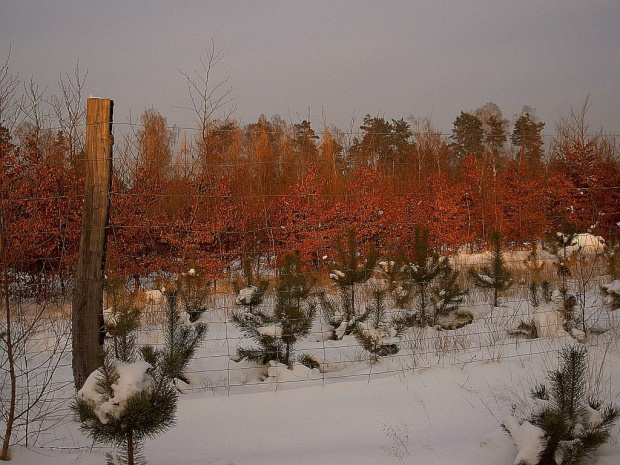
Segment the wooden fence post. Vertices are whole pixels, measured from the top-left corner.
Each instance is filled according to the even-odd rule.
[[[81,388],[89,375],[100,366],[100,334],[103,323],[103,291],[110,189],[111,190],[112,156],[113,137],[112,133],[113,101],[108,99],[89,98],[87,102],[86,132],[85,190],[80,245],[72,305],[72,346],[74,382],[77,389]]]

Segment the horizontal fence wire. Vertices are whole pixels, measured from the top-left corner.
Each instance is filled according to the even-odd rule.
[[[553,360],[558,349],[558,339],[567,338],[568,334],[529,339],[514,331],[521,320],[526,321],[533,311],[529,302],[528,271],[522,259],[507,259],[507,263],[518,281],[501,296],[501,307],[491,308],[491,292],[468,285],[464,276],[467,269],[489,260],[488,255],[483,259],[464,255],[465,263],[455,260],[456,268],[462,271],[462,285],[470,291],[461,307],[476,316],[471,323],[456,329],[414,327],[406,331],[399,340],[400,352],[374,362],[351,335],[337,341],[327,339],[321,324],[325,324],[320,314],[311,333],[298,344],[297,352],[311,354],[325,365],[319,370],[315,370],[305,379],[272,380],[272,386],[291,387],[360,380],[370,382],[385,376],[395,376],[437,366],[460,366],[472,363],[485,363],[513,359],[526,360],[536,357]],[[266,367],[249,366],[234,361],[237,347],[252,345],[231,322],[231,314],[246,311],[235,303],[236,296],[224,279],[218,283],[217,291],[207,296],[209,305],[201,320],[209,325],[209,330],[190,365],[188,373],[193,381],[183,392],[212,392],[216,394],[233,395],[237,392],[252,392],[252,387],[269,378]],[[589,347],[603,349],[610,343],[617,344],[620,319],[605,302],[599,287],[611,278],[605,275],[602,256],[594,255],[575,267],[576,273],[568,281],[568,286],[577,297],[575,312],[578,316],[587,306]],[[49,339],[70,338],[70,305],[68,301],[42,304],[26,299],[16,305],[25,323],[40,304],[46,308],[46,317],[39,322],[42,329],[30,335],[26,348],[17,360],[21,363],[29,359],[34,372],[37,366],[34,361],[41,352],[55,345]],[[54,380],[48,388],[49,396],[45,422],[71,421],[70,403],[74,395],[71,367],[70,346],[69,340],[61,349],[54,367]],[[163,347],[165,304],[142,301],[142,325],[138,332],[138,343]],[[552,287],[557,289],[561,281],[550,264],[557,262],[557,257],[543,257]],[[357,285],[356,297],[362,308],[370,304],[369,293],[371,285]],[[337,295],[334,284],[325,279],[321,285],[323,291]],[[270,294],[260,308],[268,312],[275,305]],[[399,311],[388,298],[389,316],[397,315]],[[5,375],[6,365],[4,360],[0,365],[0,375]],[[558,313],[554,308],[548,307],[543,313]],[[20,376],[26,376],[26,366],[22,365]],[[539,332],[558,329],[539,327]],[[539,315],[541,322],[553,320]],[[611,333],[611,338],[596,336]],[[154,287],[152,282],[145,287]]]

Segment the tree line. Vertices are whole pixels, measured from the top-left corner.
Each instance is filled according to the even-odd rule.
[[[611,239],[618,236],[620,217],[620,170],[617,136],[587,126],[588,101],[555,123],[552,138],[542,134],[547,123],[540,121],[532,107],[526,107],[510,122],[493,102],[472,111],[461,111],[455,118],[451,134],[442,134],[429,119],[395,119],[366,115],[356,132],[346,132],[325,123],[319,131],[306,120],[294,124],[274,115],[243,126],[229,116],[219,119],[206,117],[198,131],[188,133],[173,126],[156,109],[147,109],[135,124],[121,125],[114,149],[114,169],[108,249],[108,270],[113,274],[139,278],[157,272],[176,272],[194,266],[215,276],[226,272],[231,262],[247,256],[268,261],[289,251],[299,251],[304,265],[318,269],[328,266],[335,239],[355,228],[360,244],[372,243],[380,254],[390,249],[413,250],[415,227],[429,229],[429,245],[440,253],[480,249],[489,241],[492,231],[501,231],[504,241],[516,245],[534,241],[565,224]],[[83,189],[83,106],[79,94],[82,82],[76,69],[76,76],[68,79],[61,98],[49,100],[57,125],[40,116],[44,101],[33,83],[27,90],[30,117],[12,126],[8,106],[4,103],[0,129],[0,175],[3,260],[35,289],[55,279],[64,287],[74,268],[78,249]]]

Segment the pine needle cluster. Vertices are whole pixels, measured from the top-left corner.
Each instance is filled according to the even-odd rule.
[[[560,354],[560,368],[549,373],[550,388],[542,384],[533,389],[531,395],[543,405],[540,411],[534,413],[530,419],[531,423],[541,428],[545,433],[547,444],[540,458],[539,464],[578,465],[594,450],[609,440],[611,430],[620,418],[620,407],[612,403],[606,404],[599,400],[588,396],[587,361],[587,349],[582,346],[572,346],[562,350]]]
[[[493,249],[492,254],[492,262],[490,266],[484,266],[478,271],[474,269],[469,269],[469,274],[473,281],[474,285],[480,288],[493,289],[494,294],[493,301],[493,306],[496,307],[499,305],[499,294],[512,286],[512,279],[511,274],[507,267],[503,257],[502,244],[502,237],[500,231],[493,231],[491,234],[491,241]]]

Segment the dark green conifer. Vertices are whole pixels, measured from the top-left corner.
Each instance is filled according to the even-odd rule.
[[[312,287],[312,281],[302,269],[299,254],[285,254],[284,261],[279,270],[279,275],[275,290],[275,309],[272,315],[258,310],[243,312],[234,312],[232,316],[232,323],[239,328],[245,337],[254,341],[258,347],[237,347],[237,358],[266,364],[273,359],[288,366],[292,364],[294,347],[300,339],[308,335],[311,330],[315,314],[315,306],[308,301]]]
[[[335,245],[337,260],[330,265],[329,276],[337,284],[340,297],[340,305],[333,299],[328,298],[324,295],[319,297],[325,319],[334,329],[333,337],[337,339],[352,333],[357,323],[362,322],[368,317],[368,313],[358,308],[355,300],[356,294],[355,290],[356,285],[366,282],[371,277],[378,258],[372,245],[364,256],[358,253],[356,241],[356,232],[351,228],[347,233],[347,247],[344,246],[340,238],[336,238]]]
[[[612,403],[604,405],[601,401],[588,395],[587,362],[587,349],[582,346],[572,346],[563,349],[560,354],[560,368],[549,373],[550,388],[544,385],[538,385],[531,392],[532,397],[542,401],[543,407],[540,412],[535,413],[530,417],[530,422],[544,430],[547,443],[538,463],[543,464],[574,465],[581,464],[590,453],[609,440],[611,431],[620,417],[620,407]]]
[[[493,306],[497,307],[499,303],[499,294],[509,288],[512,284],[511,274],[506,265],[503,256],[501,238],[501,234],[498,230],[491,233],[491,240],[493,248],[491,266],[483,266],[480,272],[470,268],[470,276],[477,287],[484,288],[493,289],[494,294],[493,301]]]

